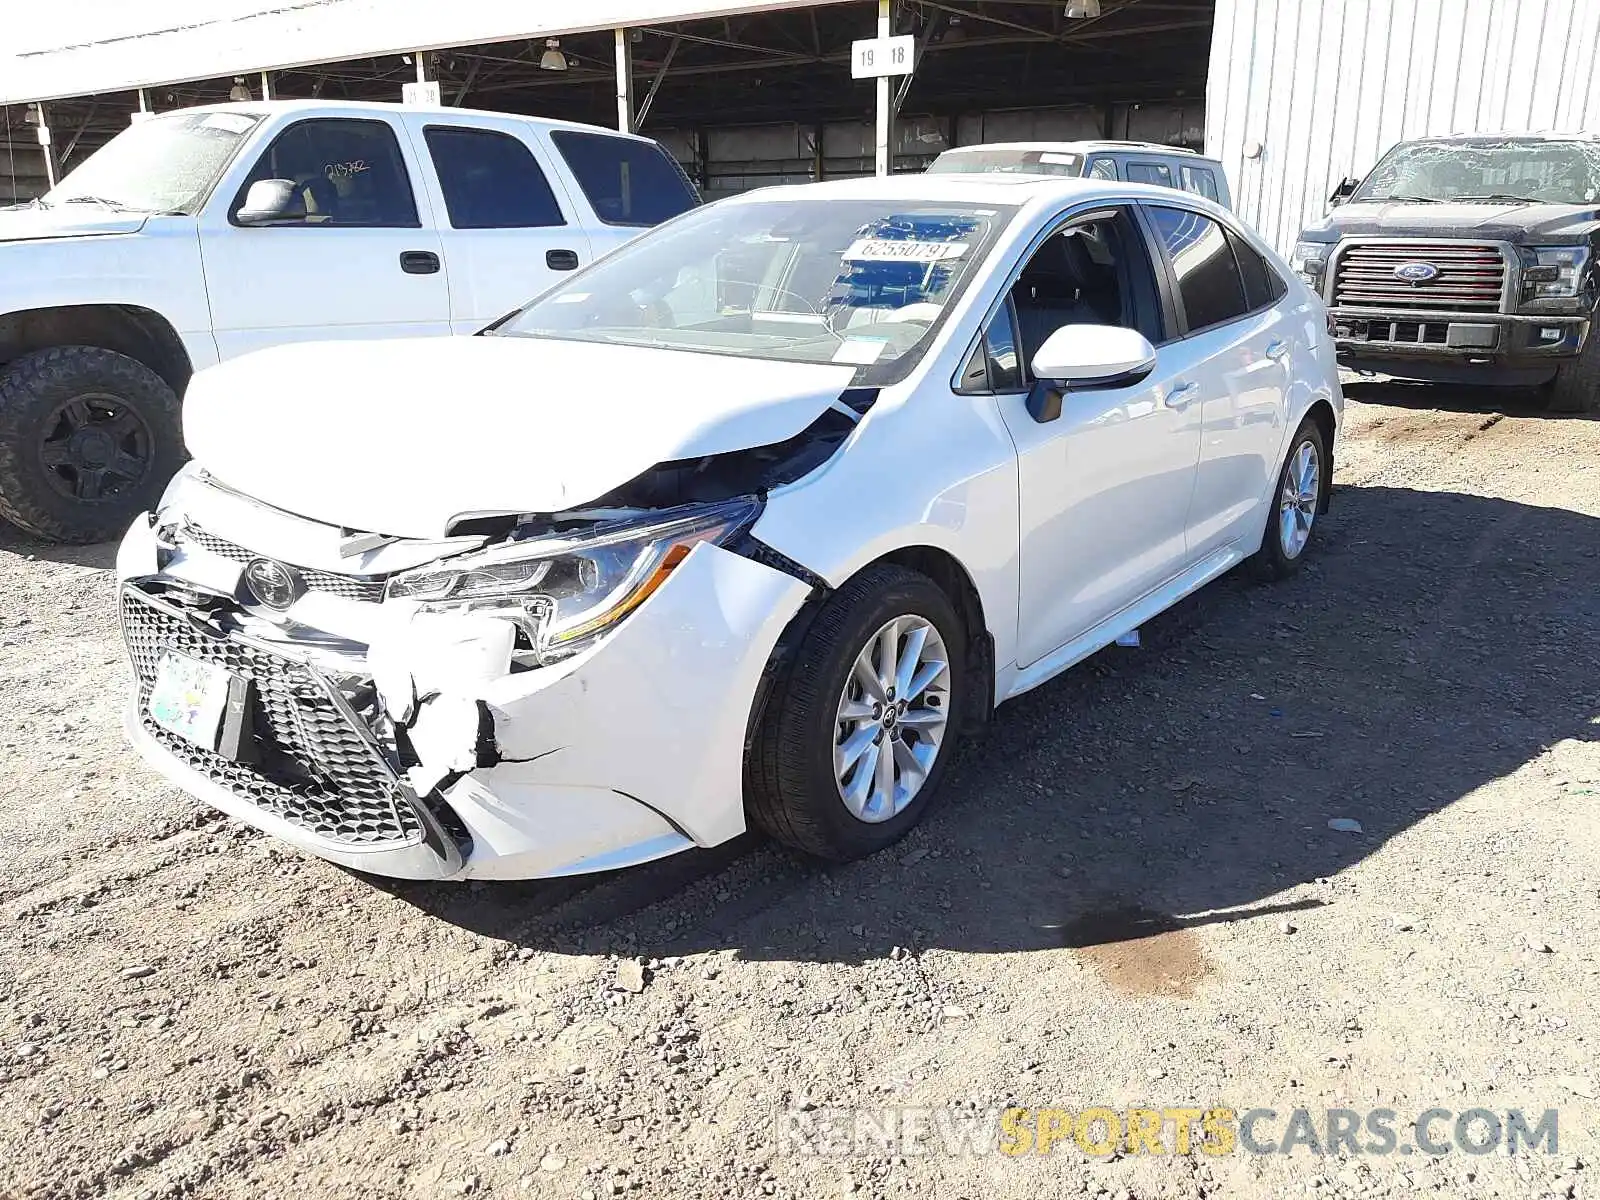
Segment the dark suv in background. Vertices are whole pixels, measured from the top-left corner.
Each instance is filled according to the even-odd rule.
[[[1600,141],[1583,135],[1435,137],[1397,144],[1364,180],[1346,179],[1334,195],[1331,215],[1302,233],[1291,265],[1323,295],[1333,317],[1339,361],[1349,368],[1413,379],[1464,384],[1544,387],[1551,410],[1582,413],[1600,408],[1600,336],[1593,331],[1597,299],[1596,255],[1600,248]]]

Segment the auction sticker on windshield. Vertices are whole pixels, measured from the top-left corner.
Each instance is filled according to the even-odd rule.
[[[961,242],[937,242],[893,239],[861,238],[852,243],[842,256],[845,261],[898,261],[932,263],[959,258],[968,250],[968,244]]]
[[[160,659],[148,706],[151,717],[158,725],[203,748],[214,749],[229,691],[229,673],[220,666],[203,662],[172,651],[165,651]]]

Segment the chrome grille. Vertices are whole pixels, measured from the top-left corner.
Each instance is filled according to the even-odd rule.
[[[140,720],[146,732],[185,764],[244,800],[325,839],[355,846],[415,844],[423,839],[423,827],[388,763],[329,695],[328,685],[303,664],[255,645],[206,633],[130,586],[121,595],[122,626],[137,684]],[[219,666],[254,683],[256,741],[262,752],[262,765],[236,762],[194,744],[162,728],[148,715],[148,703],[162,650],[172,650]]]
[[[1353,243],[1342,247],[1336,264],[1333,295],[1333,306],[1446,311],[1492,312],[1501,310],[1508,267],[1499,248],[1491,244],[1420,240],[1415,242]],[[1409,262],[1429,262],[1441,271],[1435,279],[1422,283],[1410,283],[1394,275],[1395,268]]]
[[[352,599],[375,603],[382,602],[387,576],[363,577],[339,574],[293,564],[308,589],[333,594]],[[178,530],[177,536],[180,543],[193,543],[211,552],[243,564],[263,556],[193,525],[187,525]]]

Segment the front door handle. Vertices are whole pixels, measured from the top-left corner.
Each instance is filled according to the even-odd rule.
[[[569,249],[552,249],[547,251],[546,258],[547,267],[552,270],[559,271],[569,271],[577,269],[580,265],[580,260],[577,252]]]
[[[1181,410],[1198,398],[1200,390],[1198,382],[1190,382],[1173,387],[1167,394],[1164,402],[1167,407],[1177,410]]]
[[[1288,355],[1290,347],[1288,342],[1284,339],[1275,339],[1267,345],[1265,352],[1268,357],[1280,361]]]
[[[433,274],[440,270],[441,264],[439,256],[433,251],[402,251],[399,260],[402,271],[409,274]]]

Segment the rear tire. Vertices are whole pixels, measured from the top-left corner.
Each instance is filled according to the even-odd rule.
[[[1309,547],[1328,482],[1326,474],[1330,460],[1322,427],[1309,415],[1300,425],[1290,443],[1290,450],[1279,472],[1269,508],[1261,546],[1252,560],[1256,573],[1266,580],[1284,579],[1298,571]]]
[[[927,577],[903,567],[886,564],[868,568],[827,598],[807,630],[786,675],[776,682],[757,727],[746,765],[747,808],[753,823],[783,843],[820,858],[849,862],[895,843],[924,817],[935,797],[955,746],[967,701],[966,632],[947,595]],[[878,677],[879,697],[862,685],[874,661],[881,663],[885,643],[893,646],[896,666],[909,661],[898,688]],[[876,773],[880,757],[887,761],[888,787]]]
[[[71,346],[45,349],[17,359],[0,372],[0,517],[46,541],[77,544],[104,541],[121,535],[139,512],[155,507],[165,486],[184,461],[179,398],[161,376],[131,357],[99,347]]]
[[[1553,413],[1580,414],[1600,410],[1600,327],[1591,330],[1578,357],[1558,368],[1555,379],[1547,385],[1547,410]]]

